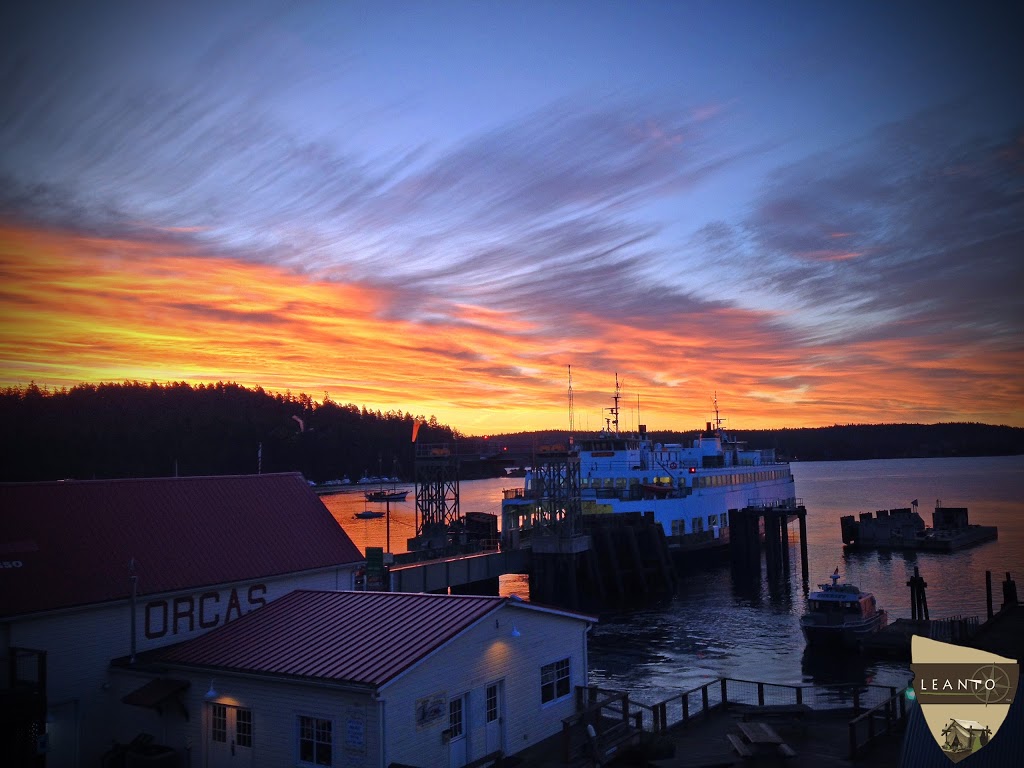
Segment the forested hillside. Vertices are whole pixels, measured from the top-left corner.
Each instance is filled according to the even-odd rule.
[[[226,383],[193,386],[183,383],[163,385],[129,382],[118,384],[82,385],[66,390],[45,391],[35,386],[0,391],[0,417],[5,429],[0,455],[0,478],[4,481],[252,473],[287,471],[300,471],[317,482],[349,475],[354,481],[365,473],[412,477],[412,427],[415,417],[423,421],[418,438],[421,442],[449,442],[456,433],[432,419],[399,412],[380,413],[330,401],[318,404],[307,395],[275,394]]]
[[[809,461],[975,456],[1018,455],[1024,453],[1024,428],[971,423],[927,424],[844,425],[810,428],[789,428],[770,430],[728,430],[730,437],[745,442],[752,448],[774,448],[780,459]],[[515,446],[560,442],[568,439],[565,430],[507,435],[494,438]],[[690,445],[698,432],[649,432],[650,438],[657,442]]]
[[[565,431],[523,433],[480,439],[468,438],[431,418],[399,412],[373,412],[352,404],[341,405],[326,398],[319,404],[308,395],[274,394],[229,383],[193,386],[183,383],[163,385],[128,382],[117,384],[83,385],[51,392],[34,386],[0,390],[0,417],[5,429],[0,451],[0,481],[23,481],[70,478],[78,479],[300,471],[310,480],[323,481],[348,476],[354,481],[366,473],[413,478],[412,425],[420,419],[419,443],[447,443],[459,439],[459,454],[466,456],[459,473],[463,478],[502,473],[505,459],[526,465],[533,446],[567,441]],[[795,460],[834,460],[913,457],[1006,455],[1024,453],[1024,428],[969,424],[857,425],[733,432],[734,437],[754,447],[774,448],[780,458]],[[650,434],[655,441],[689,443],[697,433],[661,432]]]

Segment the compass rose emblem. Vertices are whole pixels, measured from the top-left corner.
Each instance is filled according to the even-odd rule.
[[[930,731],[941,751],[955,763],[988,746],[1005,719],[1017,690],[1019,670],[1016,660],[1001,657],[986,651],[944,643],[915,635],[911,644],[914,694]]]

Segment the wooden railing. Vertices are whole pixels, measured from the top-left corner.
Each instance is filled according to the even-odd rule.
[[[575,693],[577,713],[562,720],[562,752],[564,763],[569,763],[585,755],[589,742],[587,726],[594,728],[596,747],[605,752],[615,749],[632,735],[643,728],[637,713],[632,713],[632,723],[629,696],[627,692],[604,690],[594,687],[575,686]]]
[[[719,678],[652,704],[647,704],[631,700],[628,693],[588,686],[576,688],[577,714],[562,721],[566,744],[570,743],[569,729],[580,723],[596,724],[603,716],[602,711],[607,710],[623,723],[636,729],[658,734],[678,725],[687,726],[691,721],[709,717],[713,712],[737,705],[747,705],[780,711],[792,709],[794,713],[817,710],[838,709],[853,711],[854,719],[849,722],[851,759],[859,754],[871,741],[902,726],[906,719],[906,706],[902,691],[892,687],[874,685],[854,686],[820,686],[780,684],[729,678]]]
[[[856,759],[871,742],[887,734],[900,730],[905,726],[907,715],[906,697],[903,690],[893,692],[889,698],[849,722],[849,759]]]

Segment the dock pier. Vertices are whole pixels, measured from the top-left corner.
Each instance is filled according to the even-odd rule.
[[[736,575],[747,580],[753,577],[759,578],[761,571],[761,550],[764,550],[765,567],[769,582],[776,583],[786,580],[790,571],[789,532],[789,522],[794,519],[798,521],[802,580],[805,594],[809,591],[809,574],[807,544],[806,509],[798,498],[797,500],[774,503],[759,502],[740,509],[729,510],[730,547],[733,570]]]

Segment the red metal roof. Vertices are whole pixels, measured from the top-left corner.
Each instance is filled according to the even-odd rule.
[[[0,484],[0,617],[103,602],[130,597],[129,562],[134,560],[140,595],[179,591],[358,562],[365,559],[299,473],[256,475]]]
[[[155,652],[160,661],[242,672],[316,678],[376,687],[380,686],[507,602],[506,598],[483,596],[462,596],[413,593],[337,592],[297,590],[198,638]]]

